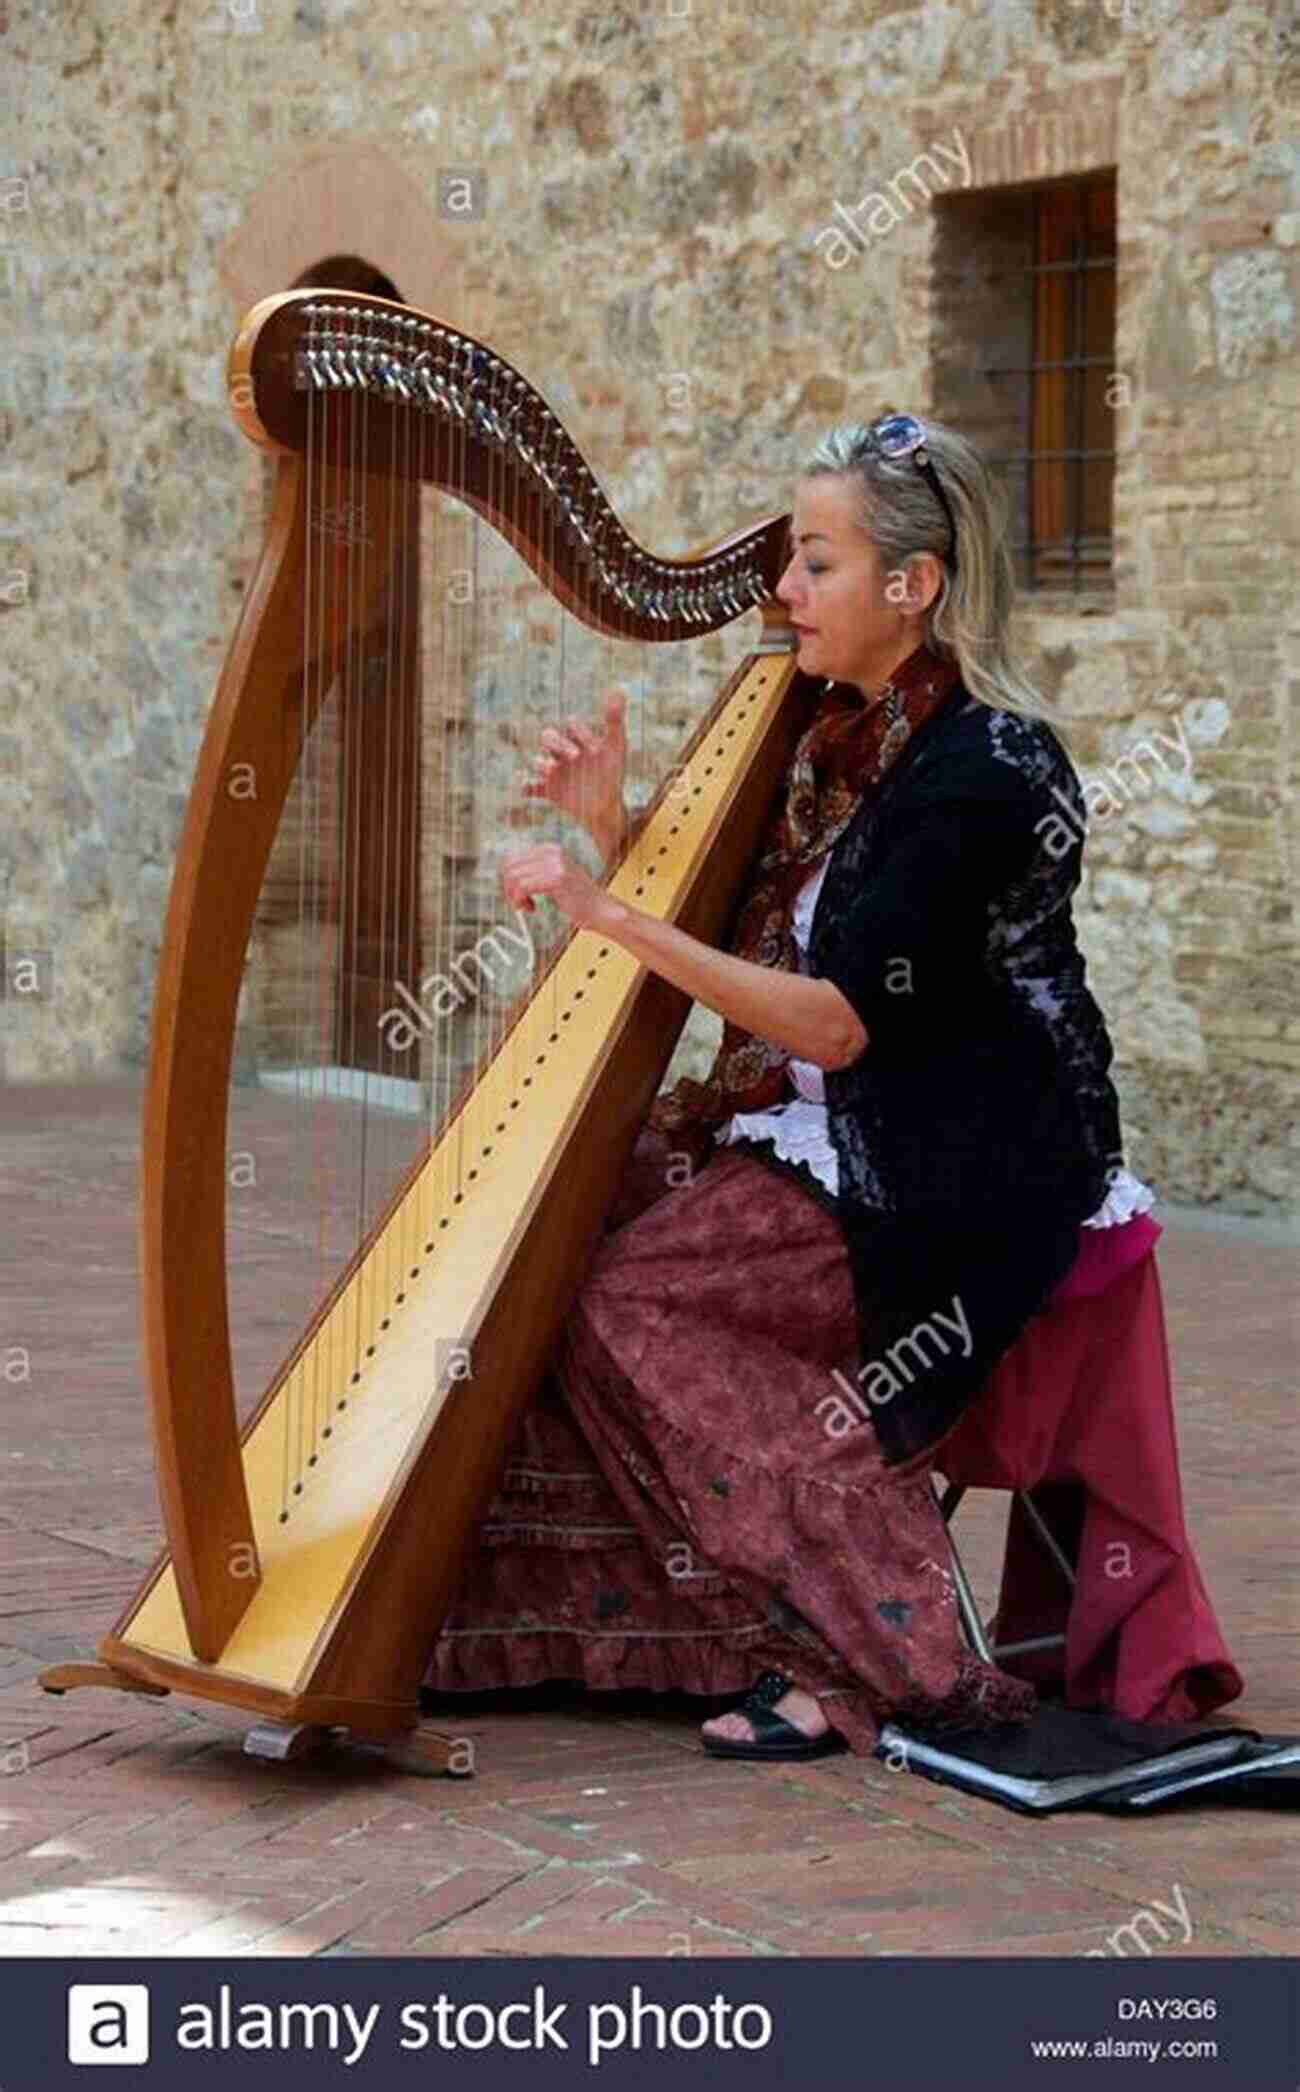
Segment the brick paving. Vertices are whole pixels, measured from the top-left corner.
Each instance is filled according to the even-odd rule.
[[[1165,1954],[1294,1954],[1297,1874],[1289,1819],[1270,1811],[1212,1809],[1132,1823],[1089,1814],[1034,1822],[874,1762],[840,1757],[800,1767],[712,1762],[696,1743],[699,1708],[683,1700],[553,1694],[551,1705],[477,1705],[440,1721],[475,1744],[474,1780],[419,1780],[360,1756],[282,1767],[242,1756],[243,1721],[231,1711],[89,1691],[51,1700],[33,1682],[45,1663],[87,1655],[134,1589],[160,1534],[139,1349],[135,1238],[139,1089],[127,1082],[0,1091],[0,1176],[6,1224],[0,1295],[0,1391],[5,1405],[0,1498],[0,1954],[636,1954],[667,1955],[1082,1954],[1157,1901],[1187,1909],[1191,1939],[1169,1920]],[[1228,1718],[1271,1731],[1300,1731],[1297,1631],[1296,1246],[1283,1226],[1171,1214],[1159,1254],[1175,1365],[1185,1497],[1202,1567],[1248,1690]],[[289,1219],[302,1144],[283,1100],[242,1091],[231,1145],[256,1157],[256,1182],[232,1194],[232,1250],[244,1393],[273,1365],[313,1266]],[[994,1590],[1005,1500],[982,1494],[960,1512],[962,1550],[983,1595]],[[396,1168],[409,1135],[397,1127],[385,1166]]]

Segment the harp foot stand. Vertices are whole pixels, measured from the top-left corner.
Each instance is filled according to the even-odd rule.
[[[398,1771],[421,1777],[471,1777],[475,1771],[473,1745],[466,1737],[454,1737],[420,1724],[385,1735],[369,1735],[346,1726],[266,1722],[257,1723],[245,1733],[243,1748],[246,1755],[279,1762],[300,1761],[340,1749],[354,1748]],[[56,1697],[81,1687],[99,1687],[156,1698],[169,1697],[170,1689],[103,1662],[71,1662],[48,1667],[37,1678],[42,1690]]]
[[[56,1697],[80,1687],[95,1686],[160,1698],[169,1696],[169,1688],[135,1676],[105,1663],[91,1662],[69,1662],[48,1667],[38,1675],[38,1684],[46,1692]]]
[[[266,1722],[255,1725],[246,1732],[243,1747],[246,1755],[279,1762],[300,1761],[351,1747],[379,1758],[392,1769],[420,1777],[472,1777],[474,1770],[472,1747],[464,1740],[421,1726],[386,1737],[365,1736],[346,1727]]]

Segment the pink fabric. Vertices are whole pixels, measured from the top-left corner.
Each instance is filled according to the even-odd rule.
[[[1097,1295],[1154,1248],[1164,1229],[1148,1215],[1136,1215],[1124,1222],[1104,1228],[1081,1227],[1079,1252],[1074,1264],[1051,1296],[1050,1305]]]
[[[1080,1259],[1044,1311],[1030,1321],[934,1458],[950,1481],[1007,1490],[1030,1487],[1051,1528],[1073,1524],[1079,1540],[1073,1600],[1018,1505],[1010,1523],[994,1640],[1002,1644],[1065,1631],[1065,1650],[998,1659],[1001,1668],[1038,1682],[1063,1683],[1068,1706],[1105,1706],[1132,1719],[1184,1719],[1204,1715],[1240,1695],[1244,1683],[1226,1648],[1186,1532],[1179,1479],[1167,1339],[1152,1237],[1159,1226],[1142,1215],[1111,1230],[1085,1230]],[[1094,1283],[1110,1261],[1117,1269],[1102,1291]],[[1130,1254],[1145,1234],[1147,1248]]]

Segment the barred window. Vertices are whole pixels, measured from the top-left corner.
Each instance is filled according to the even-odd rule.
[[[1116,198],[1114,170],[1061,181],[936,198],[934,395],[937,413],[976,441],[1008,489],[1018,580],[1027,589],[1085,591],[1111,582],[1115,407],[1124,394],[1115,365],[1116,263]]]

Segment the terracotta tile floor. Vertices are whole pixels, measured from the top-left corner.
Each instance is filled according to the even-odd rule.
[[[243,1758],[235,1715],[88,1691],[53,1701],[33,1681],[43,1663],[88,1654],[134,1588],[160,1534],[138,1342],[135,1230],[138,1092],[127,1083],[0,1091],[0,1159],[6,1244],[0,1283],[0,1386],[5,1418],[0,1533],[0,1954],[117,1953],[1082,1954],[1148,1907],[1186,1908],[1187,1926],[1166,1919],[1168,1954],[1294,1953],[1297,1934],[1294,1818],[1223,1808],[1129,1824],[1091,1814],[1033,1822],[881,1765],[845,1757],[799,1766],[724,1765],[701,1755],[688,1703],[603,1704],[571,1695],[554,1708],[458,1714],[454,1728],[475,1741],[474,1781],[417,1780],[353,1759],[285,1768]],[[1297,1626],[1296,1248],[1283,1229],[1172,1215],[1159,1254],[1176,1369],[1187,1515],[1208,1584],[1248,1689],[1232,1720],[1300,1732]],[[294,1189],[313,1170],[366,1206],[401,1162],[411,1133],[395,1120],[386,1153],[370,1151],[365,1184],[347,1141],[304,1150],[281,1099],[238,1091],[230,1138],[247,1182],[232,1192],[232,1263],[242,1387],[253,1395],[309,1301],[317,1267],[291,1230]],[[985,1597],[994,1590],[1004,1501],[985,1494],[961,1511],[962,1550]]]

